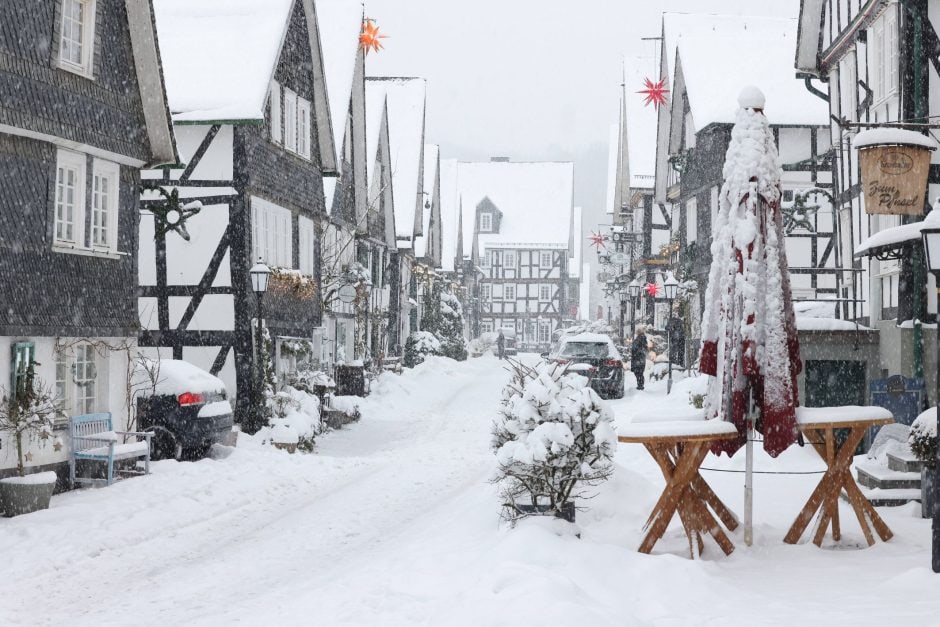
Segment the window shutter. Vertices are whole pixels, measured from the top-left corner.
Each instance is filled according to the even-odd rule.
[[[271,140],[278,144],[282,144],[281,104],[281,87],[276,81],[272,81],[270,89],[270,126]]]
[[[286,149],[293,152],[297,152],[297,98],[296,93],[289,89],[285,88],[284,91],[284,145]]]
[[[298,124],[297,135],[298,153],[305,158],[309,159],[311,155],[310,146],[310,137],[311,133],[310,128],[310,102],[302,98],[298,98]]]
[[[35,360],[35,346],[33,342],[18,342],[13,344],[12,348],[11,365],[11,389],[13,398],[18,398],[25,390],[25,388],[29,383],[31,376],[33,364]]]

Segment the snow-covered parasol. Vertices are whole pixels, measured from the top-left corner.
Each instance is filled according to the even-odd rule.
[[[782,173],[770,126],[763,112],[764,96],[756,87],[747,87],[740,93],[739,109],[726,156],[714,239],[711,246],[712,258],[703,322],[703,344],[700,363],[701,373],[713,375],[708,392],[708,417],[733,421],[741,437],[716,444],[716,452],[735,453],[747,440],[749,425],[762,433],[764,449],[774,458],[797,439],[795,408],[798,404],[797,376],[802,368],[789,280],[782,216],[780,209],[780,182]]]

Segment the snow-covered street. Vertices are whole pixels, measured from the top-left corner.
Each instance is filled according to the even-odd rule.
[[[362,422],[320,438],[315,455],[290,455],[244,440],[228,458],[189,463],[159,462],[152,476],[123,481],[108,489],[84,490],[56,496],[49,510],[0,522],[0,547],[6,574],[0,587],[0,624],[156,624],[179,622],[202,624],[432,625],[737,624],[931,624],[940,607],[929,577],[929,522],[915,517],[915,507],[880,510],[896,538],[866,550],[846,504],[840,546],[783,545],[782,536],[819,475],[758,475],[756,544],[748,550],[738,532],[731,536],[738,549],[727,559],[710,543],[701,561],[687,559],[685,536],[676,520],[651,557],[636,553],[643,523],[662,487],[661,473],[639,446],[620,445],[614,476],[578,516],[581,539],[555,521],[529,520],[512,529],[499,523],[488,434],[507,374],[493,357],[459,363],[436,358],[401,376],[384,375],[378,390],[364,402]],[[620,423],[640,412],[686,402],[688,382],[680,382],[666,401],[662,382],[653,382],[644,394],[631,389],[615,406]],[[777,461],[758,458],[758,470],[819,471],[821,464],[810,450],[793,447]],[[706,478],[731,508],[741,512],[741,475],[705,471]],[[705,468],[736,469],[744,462],[708,457]]]

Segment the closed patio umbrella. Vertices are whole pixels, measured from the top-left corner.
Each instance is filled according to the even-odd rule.
[[[740,93],[738,111],[724,165],[724,178],[712,245],[712,258],[702,326],[703,340],[700,363],[700,372],[712,375],[707,398],[708,416],[734,422],[740,437],[717,444],[715,452],[733,454],[747,441],[748,419],[752,405],[757,430],[763,434],[763,448],[774,458],[796,440],[797,378],[802,366],[791,296],[782,217],[780,209],[782,172],[771,129],[764,113],[764,95],[751,86]]]

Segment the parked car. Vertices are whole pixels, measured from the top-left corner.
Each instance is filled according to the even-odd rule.
[[[569,370],[588,377],[591,387],[603,398],[622,398],[624,394],[624,373],[622,356],[609,336],[600,334],[586,334],[561,337],[556,347],[546,357],[551,361],[567,365]]]
[[[137,399],[138,415],[138,431],[153,431],[152,459],[171,458],[193,460],[205,457],[213,444],[229,442],[232,436],[233,414],[224,383],[218,378],[190,363],[179,360],[162,359],[149,361],[138,368],[138,387],[144,390]]]
[[[501,328],[505,339],[505,346],[504,350],[506,356],[515,356],[518,354],[517,343],[517,336],[515,328]]]

